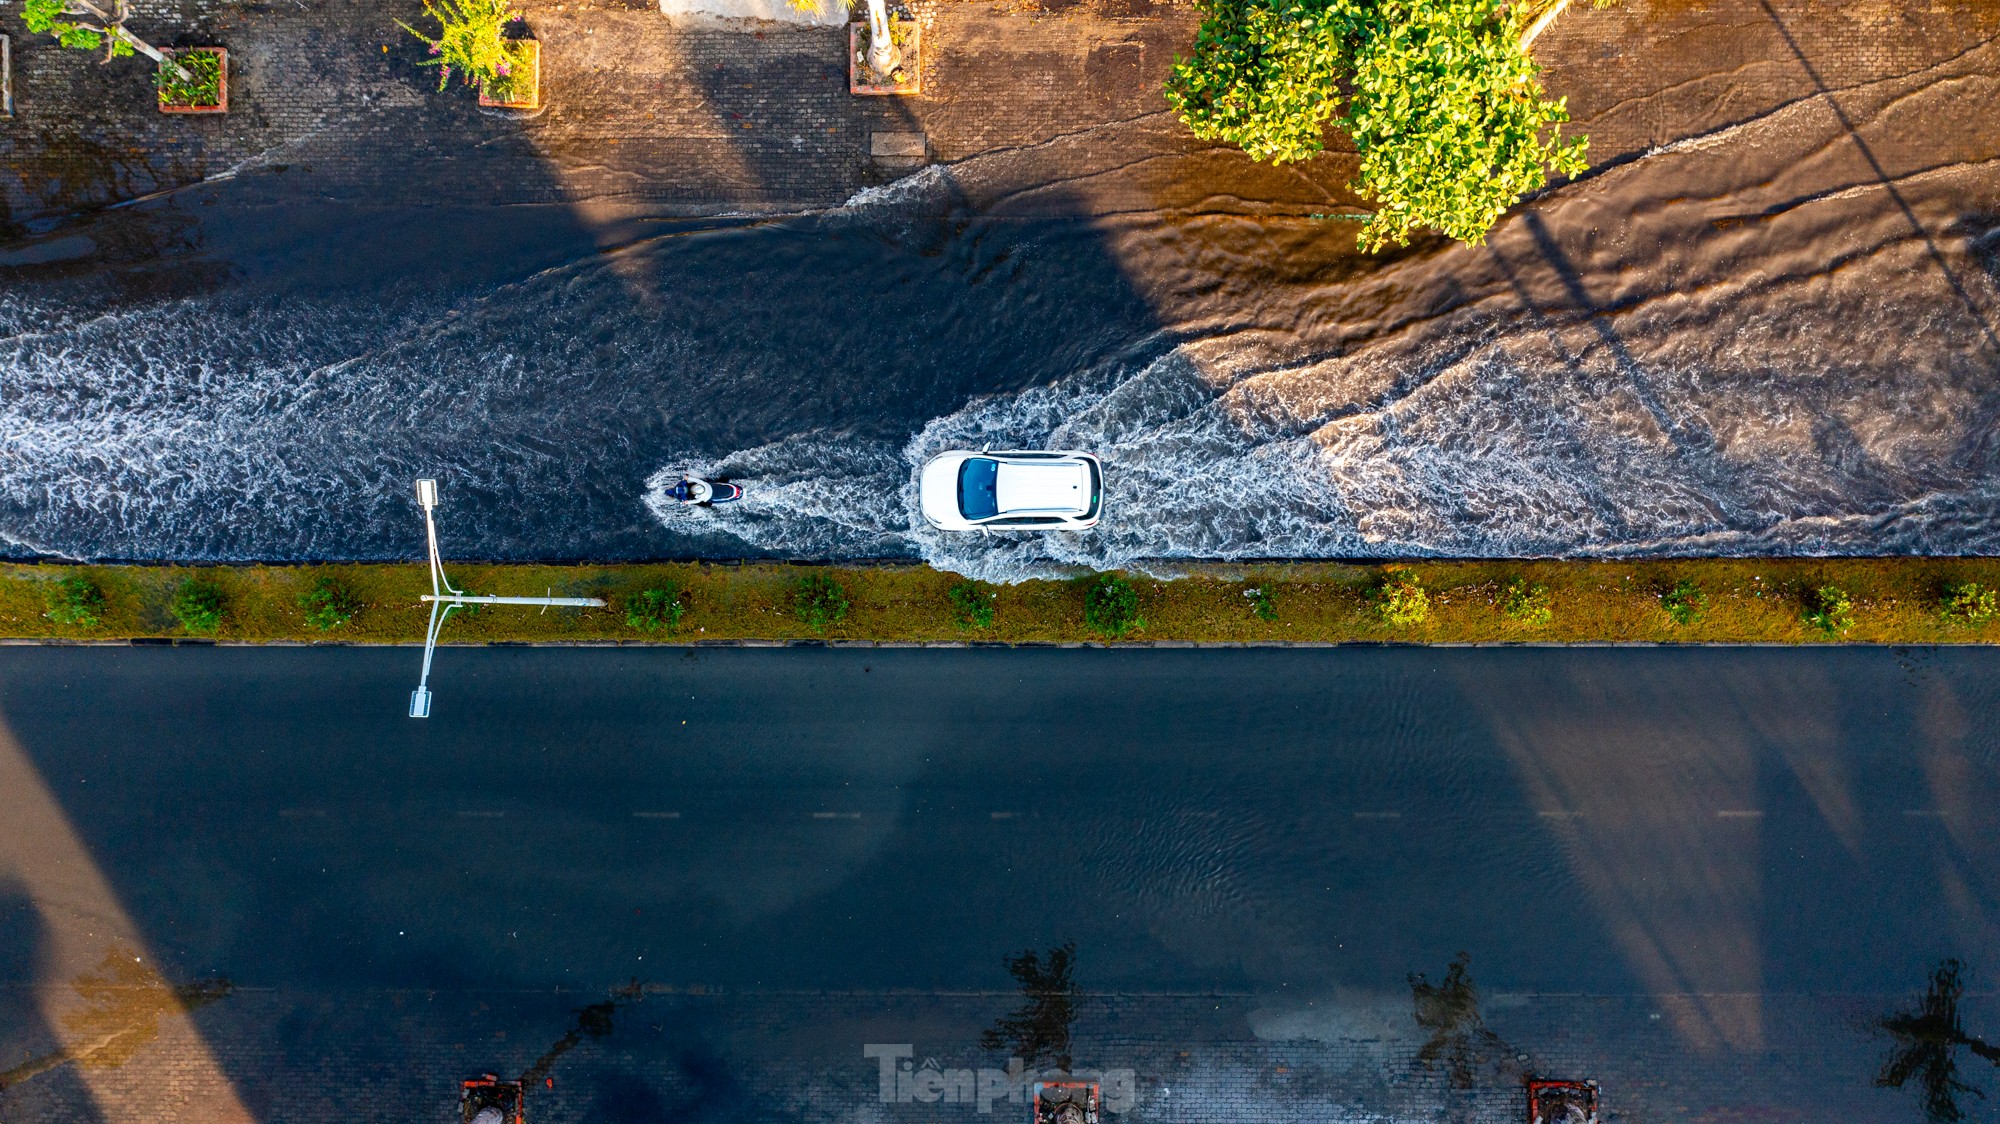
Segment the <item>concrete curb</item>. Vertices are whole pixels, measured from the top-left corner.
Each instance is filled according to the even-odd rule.
[[[1851,641],[1802,643],[1743,641],[1579,641],[1575,642],[1511,641],[1440,642],[1367,640],[1325,641],[1297,640],[1210,641],[1167,640],[1116,642],[1094,641],[1021,641],[785,639],[744,638],[667,641],[600,639],[553,641],[514,641],[438,642],[437,648],[600,649],[667,650],[722,649],[814,649],[831,650],[922,649],[1203,650],[1377,648],[1392,649],[1824,649],[1995,648],[1999,643],[1979,641],[1947,643]],[[234,648],[422,648],[421,641],[288,640],[250,641],[191,637],[51,638],[0,638],[0,647],[151,648],[155,647]]]

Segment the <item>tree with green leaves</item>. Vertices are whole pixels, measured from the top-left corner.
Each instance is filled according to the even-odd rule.
[[[1166,97],[1198,137],[1238,145],[1254,159],[1280,164],[1305,160],[1322,151],[1326,126],[1337,123],[1354,140],[1361,162],[1354,189],[1376,205],[1359,235],[1368,250],[1408,242],[1414,231],[1431,227],[1463,242],[1478,243],[1501,214],[1524,194],[1545,185],[1550,172],[1575,177],[1585,169],[1585,138],[1562,138],[1560,124],[1568,120],[1565,98],[1545,98],[1537,65],[1522,45],[1517,16],[1505,0],[1205,0],[1206,15],[1191,56],[1177,60]]]
[[[192,83],[196,76],[124,27],[132,13],[128,0],[110,0],[109,11],[90,0],[23,0],[22,21],[32,33],[52,35],[63,47],[87,50],[104,49],[103,62],[137,53],[145,55],[178,80]]]

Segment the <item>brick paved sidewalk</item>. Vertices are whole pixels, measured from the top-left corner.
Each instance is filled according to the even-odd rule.
[[[153,1033],[144,1018],[132,1024],[147,1040],[118,1064],[47,1069],[0,1093],[0,1119],[42,1122],[201,1119],[200,1106],[237,1100],[257,1119],[296,1121],[446,1121],[459,1080],[482,1072],[547,1074],[554,1086],[535,1081],[529,1117],[539,1123],[634,1120],[970,1122],[1025,1119],[1020,1095],[1001,1086],[1006,1052],[981,1049],[980,1032],[1019,1002],[1009,994],[731,994],[689,987],[620,989],[610,992],[298,991],[246,986],[196,1012],[200,1035]],[[1088,996],[1078,1004],[1072,1065],[1098,1078],[1113,1098],[1110,1124],[1332,1124],[1343,1121],[1522,1124],[1525,1075],[1597,1079],[1604,1089],[1606,1120],[1629,1124],[1722,1124],[1736,1121],[1895,1124],[1920,1118],[1916,1089],[1878,1089],[1872,1082],[1892,1043],[1871,1029],[1871,1019],[1908,1004],[1908,996],[1489,996],[1481,1017],[1435,1036],[1415,1023],[1407,993],[1274,1009],[1237,994]],[[1746,1047],[1692,1048],[1661,1013],[1675,1003],[1731,999],[1757,1007],[1762,1040]],[[885,1104],[873,1043],[904,1054],[912,1076],[936,1067],[940,1082],[896,1088]],[[9,1065],[37,1051],[25,1022],[0,1037]],[[1967,1016],[1987,1020],[1991,1000],[1978,1000]],[[979,1069],[987,1069],[987,1105],[978,1100]]]
[[[1192,5],[1139,0],[945,1],[927,10],[925,94],[908,98],[855,98],[846,93],[842,31],[777,24],[677,24],[647,6],[529,2],[526,20],[544,46],[546,113],[526,121],[479,109],[466,88],[437,93],[420,44],[393,24],[418,7],[361,0],[142,0],[133,27],[162,45],[223,44],[232,50],[232,111],[225,117],[167,117],[152,109],[148,63],[130,58],[107,65],[23,32],[10,5],[4,23],[15,36],[18,117],[0,123],[0,230],[225,176],[283,200],[342,199],[396,205],[558,202],[640,206],[665,212],[778,211],[827,206],[933,161],[949,165],[970,204],[1040,212],[1215,211],[1297,213],[1350,207],[1351,158],[1336,151],[1298,168],[1273,169],[1194,140],[1166,109],[1159,86],[1198,22]],[[2000,13],[1992,4],[1824,5],[1798,0],[1719,0],[1703,5],[1634,0],[1606,10],[1578,7],[1541,41],[1549,89],[1567,96],[1599,163],[1756,116],[1795,99],[1934,64],[1995,33]]]

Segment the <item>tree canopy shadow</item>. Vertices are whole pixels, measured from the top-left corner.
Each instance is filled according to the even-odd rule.
[[[1491,1069],[1496,1077],[1514,1055],[1516,1050],[1483,1024],[1476,986],[1469,973],[1469,954],[1461,952],[1451,961],[1442,980],[1433,985],[1422,972],[1408,975],[1416,1023],[1431,1035],[1415,1058],[1427,1070],[1442,1068],[1452,1089],[1467,1090],[1478,1085],[1482,1070]]]
[[[554,1065],[562,1056],[587,1039],[601,1039],[614,1031],[613,1016],[619,1004],[614,1000],[607,1000],[577,1009],[575,1024],[531,1065],[521,1076],[522,1085],[531,1086],[543,1083],[551,1077]]]
[[[1031,949],[1005,959],[1006,968],[1019,984],[1026,1001],[1012,1014],[1003,1017],[981,1035],[981,1047],[990,1050],[1010,1050],[1030,1068],[1045,1059],[1054,1061],[1060,1070],[1071,1070],[1071,1032],[1081,992],[1073,980],[1076,950],[1073,940],[1050,949],[1045,957]]]

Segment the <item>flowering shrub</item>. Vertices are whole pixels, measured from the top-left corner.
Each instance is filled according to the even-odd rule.
[[[1549,624],[1553,618],[1551,599],[1546,587],[1538,583],[1531,583],[1523,579],[1516,579],[1505,588],[1499,600],[1499,608],[1506,617],[1517,622],[1537,627]]]
[[[510,21],[509,0],[424,0],[425,12],[441,26],[435,38],[397,20],[399,25],[430,46],[431,57],[420,64],[440,67],[439,91],[445,90],[455,70],[466,84],[485,90],[489,95],[503,97],[517,59],[516,48],[501,37],[505,24]]]
[[[1981,624],[2000,613],[2000,594],[1975,582],[1965,582],[1946,586],[1940,607],[1941,611],[1947,618],[1969,624]]]
[[[1408,627],[1420,624],[1427,620],[1430,606],[1427,593],[1415,577],[1391,572],[1375,593],[1376,611],[1384,622],[1396,627]]]
[[[1847,632],[1854,624],[1854,609],[1851,597],[1844,589],[1833,585],[1823,585],[1807,593],[1803,619],[1810,625],[1830,635],[1838,635]]]

